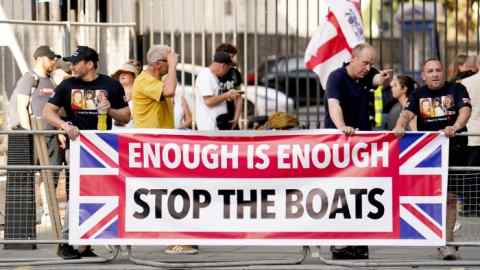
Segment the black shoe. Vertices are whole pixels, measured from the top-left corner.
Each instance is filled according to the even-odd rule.
[[[79,252],[70,245],[66,244],[60,244],[58,247],[57,251],[57,255],[63,259],[66,260],[79,259],[81,258]]]
[[[98,257],[98,255],[94,253],[92,248],[89,245],[85,250],[79,253],[80,256],[83,257]]]
[[[368,260],[369,258],[369,251],[368,246],[356,246],[354,247],[353,247],[355,255],[355,259],[363,259]]]
[[[332,259],[335,260],[342,260],[363,259],[368,259],[369,257],[368,247],[366,246],[346,246],[348,247],[340,248],[331,247]]]
[[[348,246],[343,248],[331,247],[332,259],[335,260],[344,260],[355,259],[355,255],[354,251],[351,246]]]

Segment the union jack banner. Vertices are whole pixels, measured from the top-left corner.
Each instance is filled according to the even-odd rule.
[[[437,246],[445,245],[446,199],[448,168],[448,139],[440,133],[408,133],[400,139],[389,132],[359,132],[349,137],[332,130],[212,133],[168,130],[132,130],[111,132],[84,131],[71,145],[70,163],[69,240],[70,244],[115,245],[172,245],[176,244],[223,245],[379,245]]]

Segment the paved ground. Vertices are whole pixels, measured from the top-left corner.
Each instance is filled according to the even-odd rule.
[[[299,249],[290,247],[212,247],[206,246],[201,248],[201,253],[197,255],[183,256],[173,256],[162,254],[163,247],[138,247],[134,248],[134,256],[139,259],[155,261],[172,262],[189,262],[236,261],[243,260],[254,261],[273,260],[277,259],[284,260],[293,260],[299,256]],[[443,263],[438,258],[434,249],[428,248],[396,248],[374,247],[371,252],[372,262],[403,262],[415,260],[422,262],[438,262]],[[128,260],[128,255],[124,249],[115,261],[109,263],[75,264],[71,264],[36,266],[28,266],[6,267],[1,269],[102,269],[126,270],[135,269],[154,269],[153,267],[136,265]],[[56,260],[54,252],[55,247],[51,245],[41,245],[38,249],[33,251],[5,250],[0,250],[0,257],[2,262],[7,259],[12,258],[35,258],[40,260],[50,258]],[[350,267],[328,266],[324,264],[317,258],[308,257],[301,265],[249,267],[238,267],[234,269],[356,269],[359,267]],[[478,248],[464,248],[461,252],[463,260],[458,262],[465,261],[480,260],[480,247]],[[450,269],[454,270],[467,269],[480,269],[480,266],[476,267],[463,267],[459,266],[443,267],[435,266],[437,267],[420,267],[416,269]],[[372,267],[363,268],[366,269],[412,269],[412,267]],[[95,251],[106,255],[108,251],[105,247],[97,247]],[[328,248],[324,247],[320,254],[329,259]],[[206,267],[204,268],[193,268],[196,269],[212,269],[212,267]],[[313,249],[314,256],[317,250]]]

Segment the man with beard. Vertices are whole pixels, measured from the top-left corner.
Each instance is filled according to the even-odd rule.
[[[449,166],[465,166],[466,152],[466,147],[469,139],[465,136],[459,136],[455,137],[456,134],[467,131],[466,125],[471,115],[472,108],[470,98],[465,87],[458,83],[445,81],[444,71],[442,63],[437,59],[429,59],[423,64],[422,75],[425,85],[416,89],[409,97],[406,108],[402,112],[396,124],[394,131],[397,136],[403,136],[407,124],[416,117],[417,126],[417,130],[422,131],[442,131],[446,136],[450,138],[449,157]],[[454,227],[456,222],[457,210],[457,193],[464,191],[459,189],[459,184],[454,178],[450,178],[448,182],[447,208],[446,219],[446,241],[451,243],[454,239]],[[424,109],[421,104],[426,101],[432,104],[436,100],[443,101],[442,105],[444,112],[443,114],[425,114]],[[445,246],[438,249],[440,256],[445,260],[453,260],[457,259],[457,250],[452,246]]]
[[[93,49],[86,46],[78,46],[77,50],[70,56],[63,59],[72,63],[73,77],[64,80],[54,89],[55,93],[44,107],[43,114],[44,118],[54,127],[63,129],[71,140],[75,140],[79,135],[79,130],[110,130],[112,127],[112,119],[124,123],[130,122],[130,110],[126,101],[124,89],[119,82],[103,74],[97,74],[97,70],[99,58],[98,53]],[[64,259],[77,259],[83,257],[96,257],[96,255],[89,246],[81,247],[80,251],[76,250],[71,246],[67,244],[61,244],[56,254]],[[95,94],[94,108],[85,105],[87,97],[94,94]],[[59,112],[63,108],[66,115],[66,119],[61,119]],[[64,237],[68,238],[68,232],[64,229]],[[68,228],[67,223],[64,228]]]
[[[44,45],[37,48],[33,55],[35,61],[33,69],[31,71],[27,72],[19,79],[13,92],[9,104],[9,124],[12,129],[31,129],[30,114],[37,117],[41,117],[43,108],[53,94],[54,84],[50,78],[50,73],[55,69],[57,61],[61,56],[54,53],[48,46]]]

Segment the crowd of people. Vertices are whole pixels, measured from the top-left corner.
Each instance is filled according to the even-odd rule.
[[[46,129],[63,129],[70,139],[77,139],[80,130],[105,130],[127,128],[141,128],[192,129],[208,131],[238,129],[243,100],[241,87],[242,77],[236,66],[237,49],[232,44],[221,44],[215,51],[211,64],[199,71],[194,85],[195,97],[193,104],[187,100],[186,94],[178,90],[176,74],[177,55],[172,48],[162,45],[152,46],[145,57],[147,62],[144,68],[138,61],[128,60],[109,76],[97,73],[99,55],[94,49],[80,45],[73,54],[60,60],[61,56],[55,53],[47,46],[40,46],[34,53],[34,68],[21,77],[14,90],[10,101],[9,120],[11,129],[31,129],[31,116],[44,117]],[[479,140],[468,141],[466,137],[453,137],[458,133],[467,131],[478,131],[479,109],[472,105],[478,98],[474,90],[480,82],[480,60],[465,56],[457,61],[451,81],[446,81],[443,64],[435,58],[426,60],[422,67],[422,86],[409,76],[393,73],[391,69],[375,70],[376,51],[370,44],[361,44],[352,49],[352,59],[330,74],[325,91],[326,108],[325,127],[339,130],[349,137],[358,130],[367,131],[373,129],[371,117],[372,90],[380,86],[391,91],[393,98],[398,101],[386,116],[386,129],[394,131],[397,136],[403,136],[406,130],[443,131],[451,140],[450,162],[464,165],[466,161],[465,152],[466,147],[472,147],[474,155],[478,155]],[[369,259],[368,246],[335,246],[330,248],[334,259]],[[63,153],[68,147],[68,138],[51,136],[48,141],[52,164],[66,163]],[[455,190],[451,190],[449,185],[447,220],[447,240],[452,242],[457,208]],[[75,248],[64,244],[59,246],[58,255],[65,259],[74,259],[96,255],[90,247]],[[172,254],[198,254],[198,246],[186,245],[168,246],[165,252]],[[457,249],[447,246],[439,249],[441,256],[445,259],[457,259]]]

